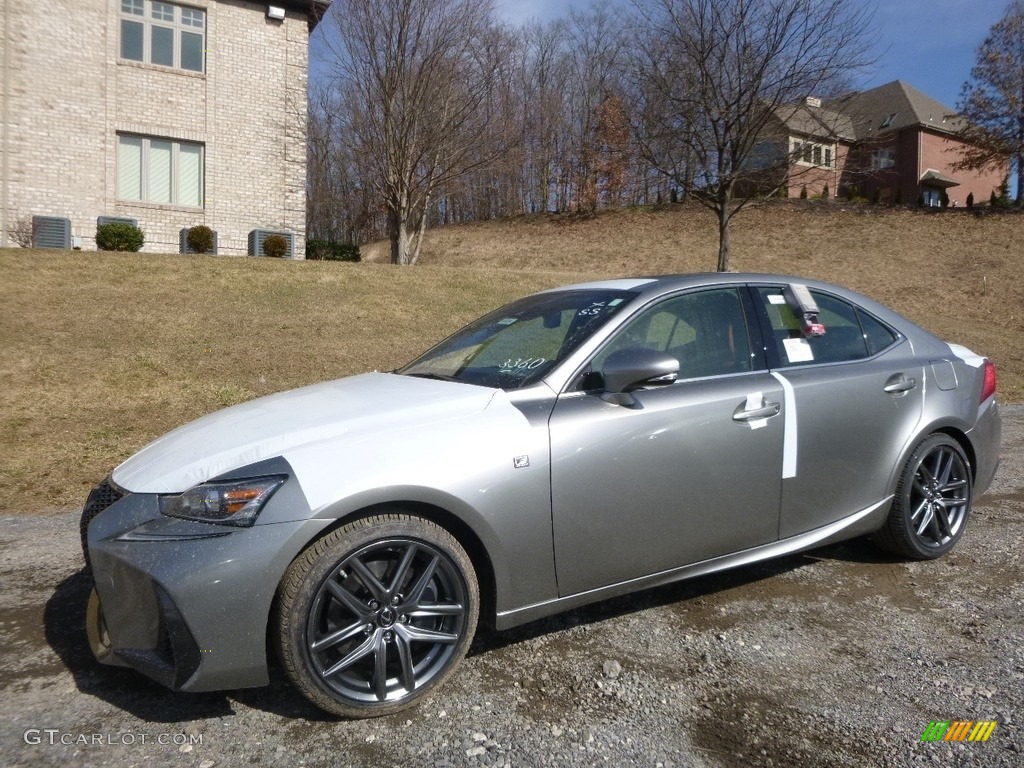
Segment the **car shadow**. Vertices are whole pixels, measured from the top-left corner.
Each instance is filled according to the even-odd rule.
[[[746,586],[824,561],[835,561],[871,565],[892,565],[906,563],[905,559],[882,550],[865,536],[806,551],[660,586],[590,604],[506,630],[484,630],[478,635],[468,655],[474,656],[580,625],[589,625],[632,613],[708,597],[737,588]]]
[[[816,550],[810,553],[799,553],[651,588],[590,604],[503,631],[493,630],[481,632],[475,640],[469,656],[482,654],[555,632],[581,625],[589,625],[637,612],[706,597],[775,577],[814,563]]]
[[[147,722],[188,722],[234,714],[229,698],[224,693],[182,694],[173,692],[132,670],[102,665],[96,661],[89,647],[85,630],[86,604],[93,584],[91,575],[83,569],[62,580],[46,603],[43,618],[46,641],[72,675],[79,691],[107,702]]]
[[[213,693],[191,693],[173,692],[133,670],[102,665],[95,660],[87,642],[85,628],[86,606],[93,579],[84,569],[61,581],[44,607],[44,629],[47,642],[73,676],[77,688],[86,695],[93,696],[146,721],[162,723],[198,721],[235,714],[234,702],[286,718],[313,721],[334,721],[338,720],[312,705],[292,687],[271,657],[270,684],[265,687]],[[711,596],[784,574],[826,559],[869,564],[899,563],[900,559],[883,552],[862,538],[653,588],[601,601],[503,631],[481,628],[468,655],[482,655],[515,644],[584,624],[589,625],[637,612]]]

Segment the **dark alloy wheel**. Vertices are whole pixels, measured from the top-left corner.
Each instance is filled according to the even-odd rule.
[[[329,712],[350,717],[365,717],[391,714],[415,703],[446,679],[468,648],[475,630],[479,602],[476,578],[467,553],[447,531],[426,520],[404,515],[384,515],[356,521],[333,532],[305,551],[290,567],[281,584],[278,613],[278,644],[284,666],[293,683],[314,703]]]
[[[913,452],[901,477],[886,526],[876,534],[876,541],[890,551],[915,559],[933,559],[943,555],[953,548],[965,529],[971,509],[973,488],[970,464],[960,445],[947,435],[938,433],[927,437]]]

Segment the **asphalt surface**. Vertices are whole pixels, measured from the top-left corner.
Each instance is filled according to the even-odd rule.
[[[131,671],[102,667],[93,662],[83,632],[88,580],[81,571],[76,510],[43,517],[0,517],[0,766],[372,766],[800,766],[1024,766],[1024,603],[1020,559],[1024,544],[1024,406],[1005,407],[1002,464],[994,486],[976,503],[966,534],[952,554],[936,562],[910,563],[891,558],[860,540],[617,599],[508,631],[479,635],[470,656],[447,686],[414,711],[374,721],[337,721],[318,712],[287,685],[277,669],[268,688],[213,694],[175,694]],[[997,721],[985,743],[921,742],[929,722]]]

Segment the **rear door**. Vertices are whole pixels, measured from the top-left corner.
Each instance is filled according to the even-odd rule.
[[[873,316],[836,295],[814,290],[810,291],[821,311],[819,317],[826,329],[824,336],[805,338],[794,313],[783,296],[783,285],[752,287],[760,316],[772,373],[784,387],[788,417],[784,452],[780,538],[787,538],[848,516],[883,500],[890,491],[889,480],[903,450],[916,431],[921,417],[924,389],[923,369],[915,358],[908,340]]]

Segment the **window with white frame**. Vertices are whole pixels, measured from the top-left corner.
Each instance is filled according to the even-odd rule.
[[[876,150],[871,152],[871,166],[873,170],[880,170],[894,167],[896,164],[896,150],[891,148]]]
[[[117,196],[119,200],[196,207],[203,207],[204,156],[204,146],[199,143],[176,141],[168,139],[130,134],[119,134],[117,148]]]
[[[205,56],[205,11],[156,0],[121,0],[120,45],[120,57],[127,60],[143,62],[195,72],[203,72]]]
[[[794,138],[791,142],[791,156],[794,162],[802,164],[831,168],[834,164],[834,145],[818,143]]]

